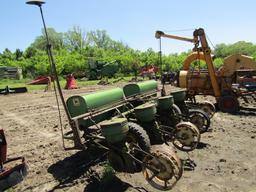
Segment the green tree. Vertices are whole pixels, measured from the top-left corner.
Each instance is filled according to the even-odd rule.
[[[92,46],[96,46],[97,48],[101,48],[106,49],[110,47],[112,42],[112,41],[110,37],[107,33],[106,30],[98,30],[94,31],[91,31],[87,33],[87,40],[88,44]]]
[[[15,61],[16,57],[14,53],[13,53],[7,48],[6,48],[1,55],[0,62],[2,66],[15,66]]]
[[[56,32],[54,28],[47,28],[47,32],[49,37],[50,44],[51,44],[53,49],[58,50],[64,48],[63,35],[63,33],[60,33]],[[42,35],[38,36],[35,40],[30,46],[31,47],[35,49],[42,50],[46,50],[47,42],[45,37],[45,33],[43,29],[42,31]]]
[[[15,59],[18,60],[19,60],[23,57],[23,53],[20,49],[16,49],[14,55],[15,53]]]
[[[64,42],[66,47],[72,51],[76,51],[80,50],[81,51],[86,45],[86,35],[84,31],[78,26],[73,26],[73,28],[64,34]]]
[[[24,57],[28,59],[36,55],[37,53],[37,49],[31,46],[30,46],[25,50]]]
[[[240,41],[233,44],[220,44],[216,45],[216,47],[214,51],[215,56],[217,57],[224,58],[230,55],[238,53],[251,56],[252,55],[256,52],[256,45],[253,44],[253,43],[242,41]]]

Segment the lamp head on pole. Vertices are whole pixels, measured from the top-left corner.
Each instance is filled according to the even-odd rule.
[[[40,7],[41,5],[45,3],[44,1],[40,0],[30,0],[25,3],[31,5],[36,5]]]

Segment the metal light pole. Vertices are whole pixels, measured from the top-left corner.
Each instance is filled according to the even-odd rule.
[[[160,79],[162,84],[161,95],[162,96],[166,96],[165,83],[163,78],[164,78],[162,63],[162,49],[161,36],[159,39],[159,59],[160,69],[160,73],[161,79]]]
[[[47,52],[49,59],[52,71],[53,71],[54,79],[56,80],[57,86],[58,91],[61,99],[61,101],[64,107],[66,115],[67,115],[69,122],[71,122],[72,121],[66,105],[65,102],[61,88],[59,81],[59,79],[57,73],[56,65],[53,56],[52,51],[52,47],[50,43],[48,34],[44,18],[42,9],[42,5],[46,3],[45,2],[41,0],[30,0],[26,2],[26,4],[33,5],[35,5],[39,7],[40,9],[41,16],[45,33],[46,38],[47,42]],[[58,106],[59,108],[59,104],[58,100],[57,95],[56,93],[56,98]],[[60,117],[61,119],[61,115],[59,113]]]

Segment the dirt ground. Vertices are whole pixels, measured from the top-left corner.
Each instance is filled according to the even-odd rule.
[[[8,143],[8,156],[25,156],[29,167],[29,171],[28,175],[24,181],[16,186],[10,191],[31,191],[35,192],[48,191],[90,191],[94,192],[101,191],[117,192],[132,191],[158,191],[147,184],[143,177],[142,173],[130,174],[118,173],[110,179],[101,180],[102,175],[107,169],[104,162],[104,158],[98,158],[96,163],[91,160],[98,157],[93,150],[81,152],[82,151],[67,151],[63,150],[57,107],[54,94],[53,92],[34,91],[29,93],[0,96],[0,125],[5,131]],[[255,122],[256,110],[243,110],[236,115],[232,115],[219,112],[215,114],[211,121],[211,131],[201,135],[201,143],[198,149],[189,154],[198,166],[192,171],[184,171],[183,176],[177,184],[171,191],[178,192],[256,192],[256,124]],[[96,90],[100,90],[115,86],[90,86],[76,90],[64,90],[65,97],[81,93],[88,93]],[[69,129],[61,106],[65,130]],[[179,153],[180,157],[185,157],[185,153]]]

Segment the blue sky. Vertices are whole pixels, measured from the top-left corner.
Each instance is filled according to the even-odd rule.
[[[135,49],[144,50],[152,48],[158,52],[158,42],[154,37],[155,30],[162,30],[175,35],[192,37],[193,30],[187,31],[175,31],[185,29],[194,29],[199,27],[203,27],[213,44],[224,43],[233,43],[242,40],[248,41],[256,43],[256,0],[199,0],[195,1],[187,0],[159,0],[155,1],[151,0],[74,0],[48,0],[43,7],[46,22],[48,27],[52,27],[59,32],[65,32],[72,28],[76,24],[86,31],[101,29],[106,30],[113,40],[120,40]],[[24,0],[1,0],[0,5],[1,30],[0,41],[0,52],[7,48],[13,51],[17,48],[24,50],[34,41],[35,37],[41,34],[42,24],[38,7],[26,5]],[[163,39],[163,53],[170,53],[186,51],[192,48],[192,44],[175,40]]]

